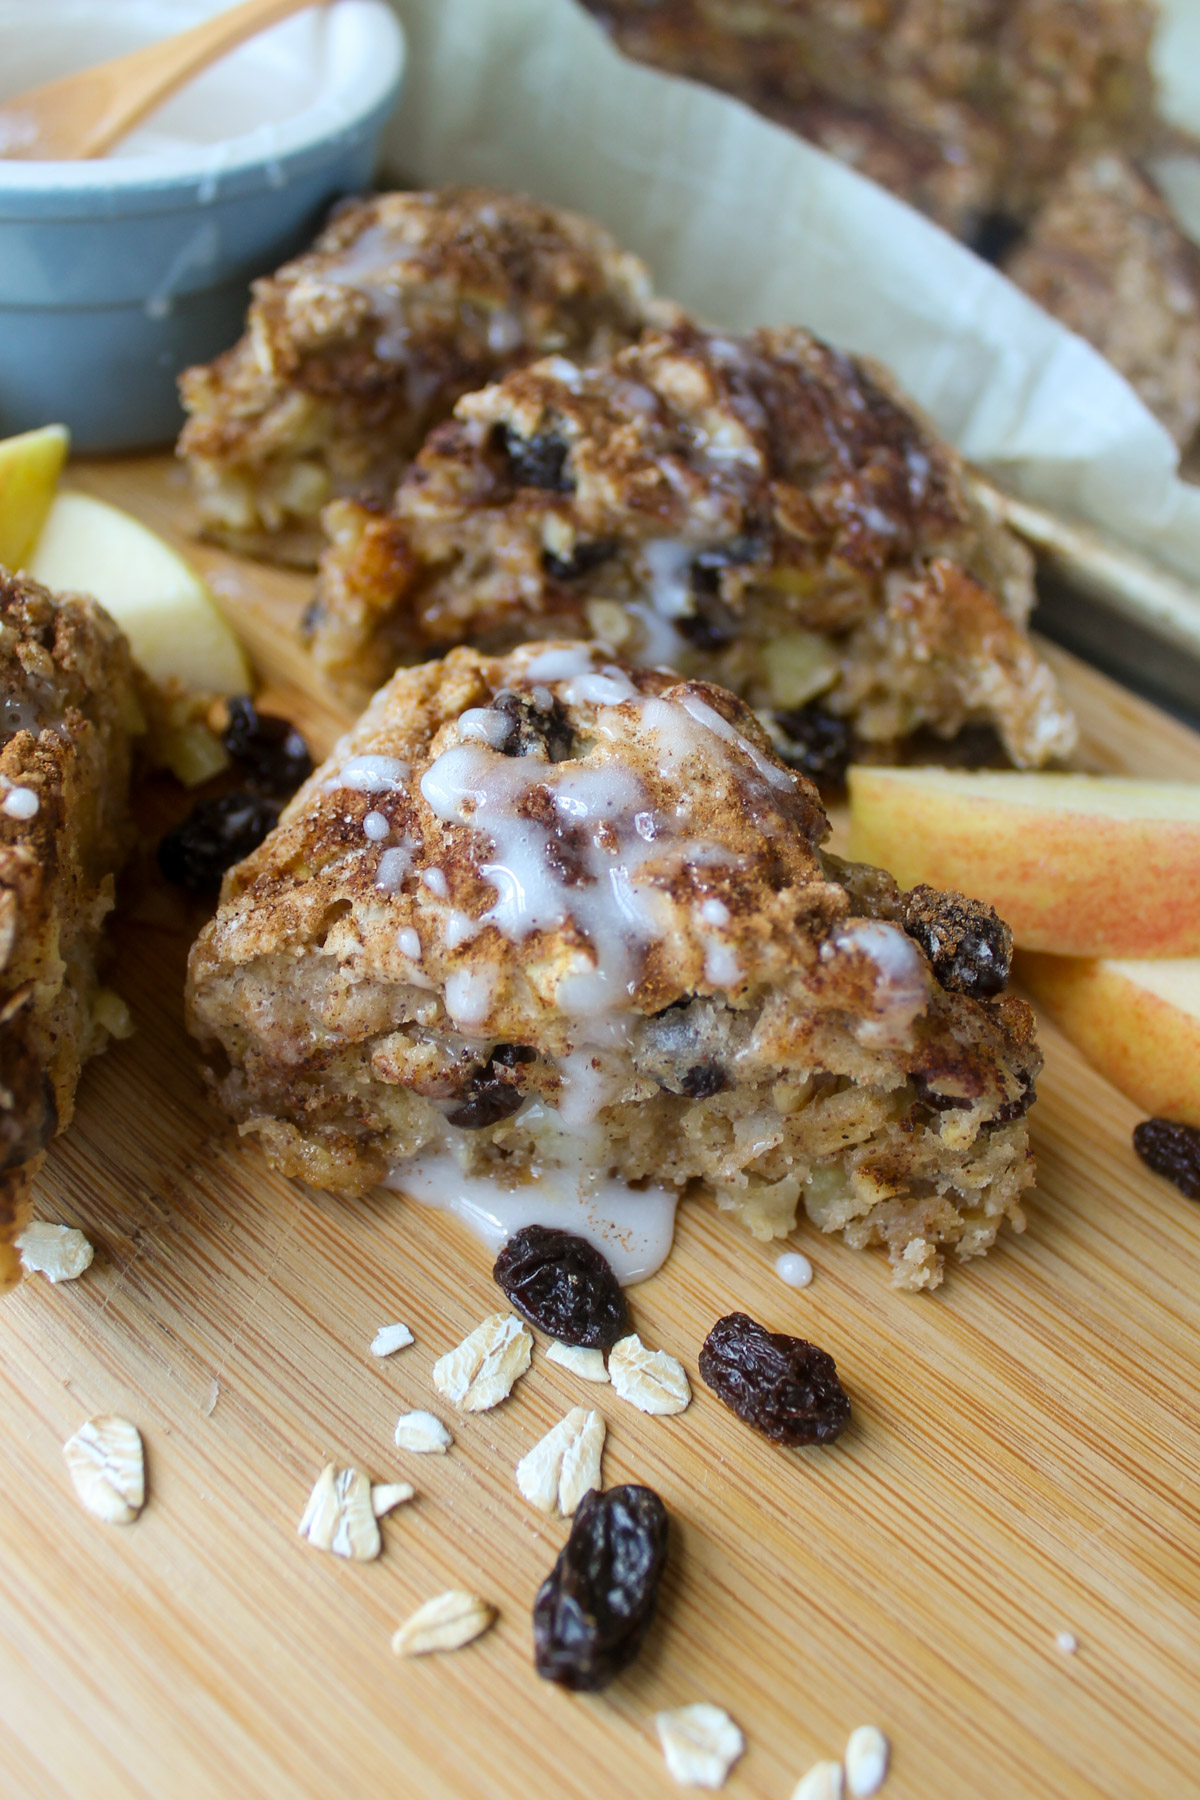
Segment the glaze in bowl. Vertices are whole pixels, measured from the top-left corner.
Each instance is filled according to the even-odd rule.
[[[175,385],[180,370],[231,345],[240,334],[251,279],[293,255],[311,239],[334,199],[370,187],[384,124],[395,106],[404,66],[403,31],[385,0],[332,0],[266,32],[200,76],[104,159],[75,163],[0,159],[0,436],[62,420],[80,451],[112,451],[161,445],[173,439],[182,420]],[[124,0],[119,8],[93,0],[0,0],[0,108],[6,97],[189,26],[227,4],[225,0]]]

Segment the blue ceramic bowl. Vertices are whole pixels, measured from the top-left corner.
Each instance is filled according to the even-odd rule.
[[[156,446],[173,440],[181,423],[175,379],[183,368],[227,348],[241,333],[250,280],[298,252],[311,238],[333,200],[371,184],[383,125],[394,108],[404,64],[403,32],[385,0],[333,0],[267,32],[200,76],[106,159],[75,164],[0,159],[0,437],[56,420],[68,424],[77,450],[107,451]],[[53,0],[0,0],[0,99],[184,28],[228,4],[226,0]]]

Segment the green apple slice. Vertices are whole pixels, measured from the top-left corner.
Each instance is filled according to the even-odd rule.
[[[25,567],[53,503],[58,478],[69,450],[70,438],[66,426],[53,424],[0,441],[0,563],[13,570]]]
[[[250,691],[251,677],[243,652],[202,579],[167,543],[133,517],[108,504],[81,493],[64,491],[54,499],[28,566],[31,575],[53,590],[93,594],[125,631],[137,661],[152,679],[168,690],[176,684],[186,692],[229,696]]]

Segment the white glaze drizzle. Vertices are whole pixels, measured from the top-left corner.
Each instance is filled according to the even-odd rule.
[[[396,758],[377,754],[363,754],[354,757],[325,782],[325,791],[332,792],[345,788],[370,794],[396,791],[403,788],[411,773],[410,765]]]
[[[618,1179],[591,1174],[570,1165],[546,1169],[539,1177],[510,1186],[488,1176],[464,1176],[452,1154],[443,1152],[413,1157],[395,1165],[386,1178],[386,1185],[421,1203],[449,1211],[465,1223],[493,1252],[525,1225],[540,1224],[568,1230],[591,1241],[608,1260],[622,1285],[630,1285],[651,1276],[664,1263],[672,1245],[678,1193],[674,1188],[656,1187],[634,1190]]]

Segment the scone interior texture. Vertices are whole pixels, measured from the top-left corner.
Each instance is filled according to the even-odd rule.
[[[675,308],[654,301],[648,271],[598,226],[572,213],[489,189],[453,188],[434,192],[397,192],[343,204],[308,252],[255,284],[245,334],[232,350],[182,377],[181,393],[190,418],[180,439],[206,531],[234,548],[304,565],[317,559],[320,508],[338,494],[385,500],[431,426],[446,417],[460,395],[546,354],[561,352],[586,361],[633,341],[651,317],[673,316]]]
[[[20,1276],[14,1241],[27,1219],[29,1188],[50,1139],[70,1122],[81,1063],[106,1044],[110,1029],[122,1029],[123,1007],[97,983],[96,956],[103,922],[114,901],[114,877],[128,846],[131,740],[142,725],[129,646],[114,621],[90,598],[53,596],[38,584],[0,569],[0,1130],[0,1287]]]
[[[727,686],[770,715],[777,748],[787,755],[789,715],[813,704],[851,722],[861,741],[888,745],[924,726],[950,737],[971,721],[992,725],[1017,766],[1038,766],[1072,747],[1074,723],[1023,630],[1032,600],[1031,558],[1016,539],[982,515],[960,460],[877,367],[835,351],[800,328],[764,329],[740,339],[680,324],[587,369],[556,356],[460,400],[453,420],[433,433],[385,514],[345,501],[327,510],[329,537],[310,620],[315,656],[332,681],[369,691],[397,664],[462,641],[498,651],[523,638],[566,633],[605,640],[629,661],[662,662]]]
[[[593,644],[529,644],[498,660],[467,649],[397,675],[290,805],[266,843],[227,876],[219,911],[193,947],[188,1012],[224,1104],[283,1172],[355,1194],[435,1157],[446,1181],[485,1176],[504,1186],[540,1184],[566,1171],[575,1183],[701,1183],[761,1238],[787,1233],[801,1203],[819,1226],[858,1245],[885,1244],[900,1286],[935,1286],[948,1245],[962,1258],[986,1251],[1006,1218],[1021,1229],[1020,1195],[1033,1179],[1025,1116],[1040,1063],[1028,1006],[1003,992],[1006,955],[979,979],[978,998],[925,945],[970,939],[981,909],[957,896],[902,895],[887,875],[825,855],[827,823],[814,787],[778,760],[752,712],[725,690],[663,671],[619,665]]]

